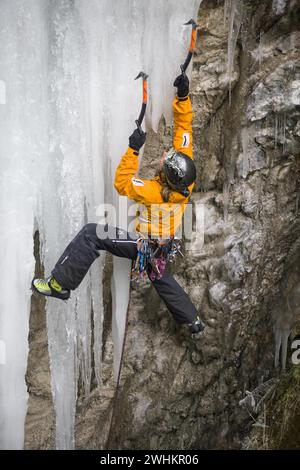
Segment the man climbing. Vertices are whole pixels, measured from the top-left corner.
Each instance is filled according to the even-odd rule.
[[[117,256],[131,259],[134,264],[133,272],[147,275],[177,323],[188,324],[192,335],[197,337],[205,329],[196,308],[186,293],[166,268],[166,263],[178,250],[177,241],[174,237],[182,222],[182,217],[192,191],[196,177],[196,169],[193,161],[192,122],[192,109],[189,93],[189,79],[183,72],[176,78],[174,85],[177,89],[177,95],[173,101],[174,127],[173,148],[163,154],[157,176],[152,179],[141,179],[136,176],[138,169],[138,154],[146,139],[146,134],[138,127],[129,138],[129,147],[123,156],[115,174],[115,187],[120,195],[124,195],[142,205],[137,220],[136,233],[127,233],[122,230],[92,223],[85,225],[68,246],[56,264],[49,279],[33,279],[32,284],[33,290],[43,295],[65,300],[70,297],[70,291],[78,287],[95,259],[99,258],[99,250],[105,250]],[[114,231],[113,238],[108,235]]]

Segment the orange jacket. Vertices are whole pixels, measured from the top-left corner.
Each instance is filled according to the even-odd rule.
[[[184,211],[189,198],[177,192],[173,191],[170,196],[169,202],[165,203],[161,196],[162,185],[158,176],[152,179],[142,179],[136,176],[138,169],[138,160],[137,153],[129,147],[127,151],[123,156],[116,170],[114,186],[120,195],[124,195],[140,204],[139,213],[136,228],[144,237],[160,238],[167,239],[173,236],[181,224]],[[181,99],[177,97],[173,100],[174,125],[173,148],[193,158],[192,120],[193,116],[191,102],[189,97]],[[188,187],[191,194],[194,183]]]

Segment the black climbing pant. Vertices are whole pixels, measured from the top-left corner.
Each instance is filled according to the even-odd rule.
[[[138,234],[132,234],[120,229],[91,223],[84,226],[67,247],[55,266],[51,274],[65,288],[72,290],[76,289],[79,285],[88,271],[93,262],[99,257],[99,250],[105,250],[119,257],[135,260],[137,256],[137,242]],[[198,314],[197,310],[186,293],[169,272],[165,271],[161,279],[157,280],[151,281],[159,295],[165,303],[177,323],[192,323]]]

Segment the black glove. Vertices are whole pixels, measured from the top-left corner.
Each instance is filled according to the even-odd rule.
[[[184,73],[180,74],[175,80],[173,85],[176,87],[177,87],[177,96],[180,97],[186,97],[189,93],[189,80],[186,74]]]
[[[138,152],[139,152],[140,149],[144,144],[146,140],[146,133],[141,130],[137,129],[135,129],[131,136],[129,138],[129,147]]]

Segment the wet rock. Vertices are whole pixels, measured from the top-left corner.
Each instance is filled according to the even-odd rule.
[[[211,305],[216,307],[220,307],[226,295],[226,293],[228,286],[224,283],[220,281],[210,287],[209,292],[209,297]]]
[[[263,82],[260,82],[255,86],[253,91],[249,98],[247,109],[247,118],[251,121],[261,120],[271,113],[286,113],[291,111],[300,104],[300,89],[299,85],[300,75],[300,68],[296,61],[289,61],[278,66],[277,69],[268,75]]]

